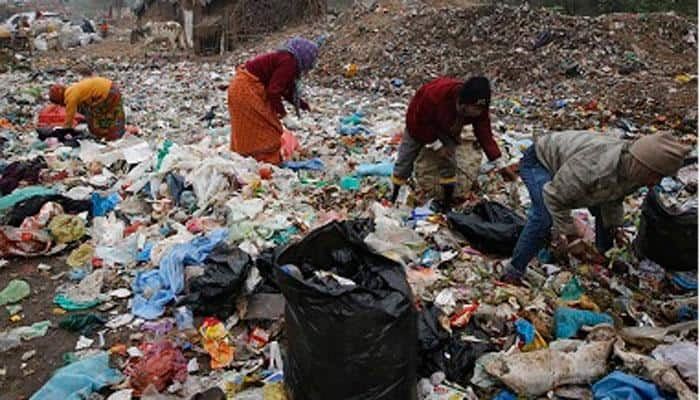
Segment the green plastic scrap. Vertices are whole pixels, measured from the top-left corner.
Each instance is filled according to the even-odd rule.
[[[85,335],[89,337],[95,328],[101,325],[105,322],[102,318],[94,314],[74,314],[66,317],[59,322],[59,328],[75,332],[81,332]]]
[[[18,314],[22,311],[23,307],[20,305],[8,305],[5,307],[9,315],[12,316]]]
[[[169,153],[173,143],[170,139],[166,139],[163,145],[163,146],[159,151],[157,157],[156,171],[159,171],[165,158]]]
[[[584,289],[581,286],[577,278],[574,276],[566,283],[561,292],[560,297],[562,300],[569,301],[575,301],[579,300],[584,293]]]
[[[86,302],[76,302],[62,294],[59,294],[54,297],[53,301],[61,308],[68,311],[82,310],[87,309],[94,307],[101,302],[97,299]]]
[[[28,296],[31,292],[30,285],[26,281],[22,280],[15,279],[10,281],[6,287],[0,292],[0,306],[8,304],[15,303]]]
[[[48,329],[51,325],[50,321],[45,320],[33,324],[29,326],[24,326],[16,328],[11,330],[12,333],[18,336],[23,340],[30,340],[39,337],[45,336],[48,331]]]
[[[14,190],[11,194],[1,197],[0,198],[0,210],[4,210],[12,207],[16,204],[22,201],[35,196],[44,195],[51,195],[56,193],[55,189],[47,188],[40,186],[30,186],[22,188]]]

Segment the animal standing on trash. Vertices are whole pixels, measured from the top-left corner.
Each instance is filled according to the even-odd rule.
[[[90,133],[99,138],[107,140],[115,140],[121,138],[125,132],[125,115],[122,96],[118,85],[110,80],[102,77],[91,77],[67,87],[59,84],[52,85],[49,92],[49,98],[52,103],[66,107],[65,121],[62,127],[67,130],[72,130],[74,117],[77,111],[85,116]]]
[[[184,30],[178,22],[172,21],[168,21],[166,22],[148,22],[143,27],[132,30],[131,35],[131,45],[135,44],[144,39],[144,47],[148,47],[150,44],[158,42],[167,42],[170,46],[171,51],[179,48],[183,49],[187,48],[184,34]]]
[[[283,129],[280,119],[287,114],[281,98],[283,98],[292,104],[298,115],[299,109],[309,111],[310,107],[300,96],[300,78],[314,67],[319,51],[317,44],[304,38],[296,37],[289,40],[282,49],[255,57],[236,69],[236,73],[228,88],[228,106],[231,119],[231,134],[230,149],[244,156],[251,156],[257,160],[275,164],[281,163],[281,140]]]
[[[669,133],[656,134],[643,137],[633,142],[602,134],[585,131],[563,131],[543,136],[525,151],[520,163],[520,175],[528,190],[532,203],[527,222],[517,242],[511,261],[506,266],[501,280],[511,283],[519,283],[529,262],[543,247],[551,228],[558,248],[566,248],[569,241],[581,236],[575,227],[571,215],[571,209],[588,207],[596,219],[595,240],[598,251],[603,254],[612,247],[614,241],[622,232],[614,232],[622,225],[624,216],[623,199],[640,188],[658,184],[664,176],[674,175],[682,166],[684,158],[691,149],[678,141]]]
[[[394,186],[391,201],[396,202],[400,188],[412,175],[415,162],[424,146],[439,152],[443,164],[440,169],[440,181],[444,194],[442,208],[446,210],[452,206],[456,182],[456,167],[455,150],[461,141],[461,133],[465,124],[472,124],[476,138],[490,161],[500,160],[501,152],[493,137],[489,115],[489,107],[491,95],[490,82],[486,77],[474,77],[465,82],[452,78],[442,77],[427,83],[418,90],[409,104],[406,116],[406,128],[400,144],[393,174],[392,181]],[[516,177],[511,170],[499,165],[500,170],[504,177],[512,180]]]

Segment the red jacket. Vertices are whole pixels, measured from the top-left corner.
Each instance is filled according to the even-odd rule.
[[[438,140],[438,133],[448,136],[455,136],[451,131],[457,119],[456,106],[459,90],[463,82],[452,78],[438,78],[420,87],[409,104],[406,116],[406,124],[409,134],[416,140],[427,144]],[[474,133],[482,148],[491,162],[501,156],[500,150],[493,137],[488,109],[478,117],[466,119],[465,123],[471,123],[474,129]]]
[[[296,59],[291,53],[284,51],[278,51],[257,56],[245,63],[246,70],[253,74],[262,82],[265,87],[271,107],[279,116],[284,116],[286,112],[281,100],[283,98],[292,104],[295,82],[298,77],[298,68]],[[308,109],[308,105],[302,100],[299,105],[303,109]]]

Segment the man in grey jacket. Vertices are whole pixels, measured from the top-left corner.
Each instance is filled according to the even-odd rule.
[[[571,209],[588,208],[596,219],[596,245],[599,252],[603,253],[612,247],[616,229],[622,225],[624,216],[623,199],[641,187],[658,184],[664,176],[674,175],[681,166],[685,155],[691,150],[668,133],[649,135],[632,142],[598,133],[586,131],[565,131],[552,133],[540,138],[524,154],[520,164],[520,175],[528,189],[532,204],[528,214],[528,220],[517,242],[511,261],[507,264],[501,279],[510,283],[519,283],[529,262],[544,246],[551,230],[555,239],[561,247],[571,238],[578,236],[571,215]]]

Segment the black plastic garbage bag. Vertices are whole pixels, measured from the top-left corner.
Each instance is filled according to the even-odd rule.
[[[677,271],[698,270],[698,239],[697,210],[690,211],[682,214],[672,214],[659,202],[658,195],[655,190],[650,190],[643,204],[638,233],[633,246],[639,258],[648,258],[669,270]]]
[[[451,227],[463,235],[474,248],[485,253],[502,255],[506,256],[511,255],[520,234],[525,224],[525,220],[509,208],[495,202],[481,202],[475,206],[466,214],[450,212],[447,217]]]
[[[332,222],[310,233],[301,241],[288,247],[275,257],[273,277],[286,299],[285,315],[288,344],[284,365],[285,382],[293,399],[316,400],[363,400],[416,399],[416,365],[417,317],[412,296],[402,265],[373,252],[348,226],[337,222]],[[336,274],[342,278],[331,276],[328,272]]]
[[[440,326],[439,318],[441,313],[435,306],[428,306],[420,313],[418,326],[419,370],[420,376],[427,377],[438,371],[444,372],[448,380],[466,385],[473,374],[476,360],[483,354],[496,350],[495,346],[491,344],[489,335],[476,327],[472,321],[464,329],[454,330],[451,335]],[[462,340],[463,336],[469,336],[471,340]]]
[[[222,242],[215,247],[205,261],[205,266],[204,274],[191,279],[188,285],[188,293],[177,303],[180,305],[191,304],[194,314],[210,316],[214,315],[222,319],[228,318],[235,310],[236,299],[240,294],[252,264],[252,260],[249,255],[237,247],[231,247],[226,243]]]

